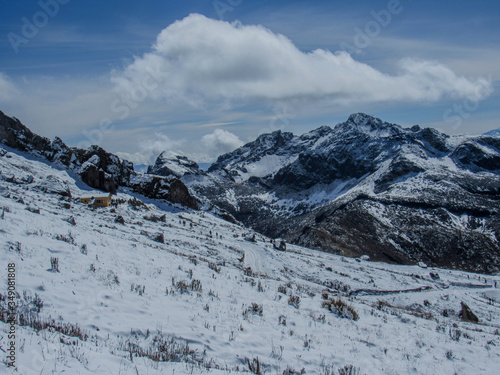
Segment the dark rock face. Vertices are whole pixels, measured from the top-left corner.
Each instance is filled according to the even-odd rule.
[[[300,136],[289,133],[277,132],[260,136],[257,140],[219,158],[204,176],[182,178],[186,184],[248,226],[268,236],[285,238],[289,242],[348,256],[369,255],[371,259],[412,265],[422,260],[429,265],[492,273],[500,271],[500,138],[484,136],[455,138],[427,128],[423,129],[416,125],[407,129],[364,114],[355,114],[333,128],[325,126]]]
[[[461,310],[459,314],[459,318],[460,317],[462,321],[472,322],[473,323],[477,323],[479,322],[479,318],[474,314],[468,305],[463,302],[461,302]]]
[[[18,120],[7,116],[0,111],[0,142],[8,146],[31,154],[37,157],[50,161],[63,168],[75,171],[88,186],[107,192],[116,193],[118,186],[128,187],[150,198],[163,199],[184,205],[189,208],[198,209],[197,201],[190,193],[188,189],[180,180],[173,178],[146,176],[141,177],[134,171],[132,163],[121,159],[98,146],[92,146],[88,149],[69,148],[61,139],[56,137],[53,141],[35,134]]]
[[[153,176],[145,178],[141,181],[134,182],[134,191],[149,198],[167,200],[173,203],[177,203],[189,208],[198,209],[198,202],[190,193],[186,185],[176,178],[170,178],[170,179],[158,176]]]

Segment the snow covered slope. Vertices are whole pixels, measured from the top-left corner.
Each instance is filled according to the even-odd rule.
[[[359,369],[361,374],[497,374],[500,358],[500,288],[500,277],[416,266],[400,266],[352,259],[291,245],[284,251],[275,251],[268,238],[256,235],[255,242],[244,240],[248,230],[200,211],[193,211],[142,197],[125,188],[119,188],[118,197],[124,202],[115,207],[92,209],[76,199],[90,189],[72,174],[3,146],[0,152],[0,267],[5,270],[9,264],[15,263],[18,315],[16,329],[17,371],[11,371],[5,363],[9,326],[5,321],[7,274],[2,273],[0,337],[0,373],[33,374],[222,374],[257,373],[257,366],[265,374],[332,374]],[[458,316],[463,301],[480,318],[478,323],[461,321]]]

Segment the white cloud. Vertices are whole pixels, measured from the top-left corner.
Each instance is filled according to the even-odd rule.
[[[246,101],[254,99],[275,100],[300,99],[310,101],[325,100],[333,104],[347,104],[404,101],[436,101],[445,97],[477,99],[489,95],[492,91],[490,82],[483,78],[471,79],[460,76],[447,67],[436,62],[405,59],[400,62],[400,71],[392,75],[385,74],[367,65],[354,60],[351,56],[343,52],[334,53],[320,49],[307,53],[301,51],[288,39],[261,26],[248,26],[209,19],[201,15],[193,14],[163,29],[159,35],[152,51],[138,58],[123,70],[114,74],[112,80],[119,90],[139,96],[145,92],[152,98],[165,100],[171,104],[181,102],[200,107],[241,100]]]
[[[221,155],[225,153],[230,152],[243,145],[243,142],[234,134],[228,131],[220,129],[216,129],[210,134],[204,135],[201,139],[201,143],[205,149],[204,152],[210,156],[215,157]]]
[[[155,132],[155,138],[139,141],[138,146],[138,151],[133,153],[121,152],[115,153],[121,158],[131,161],[135,164],[154,164],[158,155],[165,151],[169,151],[179,155],[183,155],[199,162],[211,162],[217,157],[223,154],[231,151],[243,145],[243,142],[234,134],[228,131],[220,129],[215,129],[212,133],[202,136],[201,139],[179,140],[174,140],[159,132]]]
[[[120,158],[131,161],[135,164],[153,164],[158,156],[165,151],[171,151],[183,155],[182,151],[178,151],[184,145],[185,141],[181,140],[171,140],[168,136],[156,131],[154,139],[147,139],[139,142],[139,151],[135,153],[118,152],[116,153]]]
[[[11,100],[13,96],[15,96],[19,94],[18,90],[14,84],[11,81],[9,77],[1,72],[0,73],[0,102],[6,102]]]

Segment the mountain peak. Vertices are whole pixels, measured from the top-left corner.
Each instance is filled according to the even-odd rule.
[[[154,166],[149,166],[147,173],[150,174],[156,174],[162,176],[170,176],[181,177],[185,175],[192,174],[202,174],[197,163],[191,160],[185,156],[179,154],[171,151],[163,151],[157,158],[155,162]]]
[[[350,115],[347,121],[348,122],[354,123],[356,125],[378,124],[380,124],[384,122],[380,119],[371,115],[370,115],[363,113],[355,113]]]

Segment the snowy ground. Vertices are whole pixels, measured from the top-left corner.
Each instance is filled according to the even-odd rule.
[[[45,323],[48,328],[36,330],[28,325],[16,326],[17,370],[8,369],[5,358],[9,325],[0,321],[0,373],[41,374],[219,374],[246,372],[258,359],[263,374],[301,373],[330,375],[349,364],[359,369],[362,374],[497,374],[500,366],[500,277],[412,266],[397,266],[345,258],[289,245],[286,252],[276,251],[268,239],[257,235],[255,242],[245,240],[246,229],[202,212],[188,211],[147,200],[148,205],[124,203],[115,208],[91,209],[74,198],[89,191],[65,172],[40,162],[0,150],[0,269],[7,270],[8,263],[15,263],[19,312]],[[323,301],[339,297],[358,313],[358,321],[343,317],[322,307]],[[480,319],[479,324],[463,322],[457,317],[463,300]],[[63,198],[54,191],[63,191],[70,188],[73,199]],[[7,276],[2,272],[2,295],[6,295]],[[51,258],[57,258],[59,272],[51,268]],[[122,191],[118,197],[128,201],[132,196]],[[168,354],[169,362],[152,360]],[[124,225],[115,221],[121,215]]]

